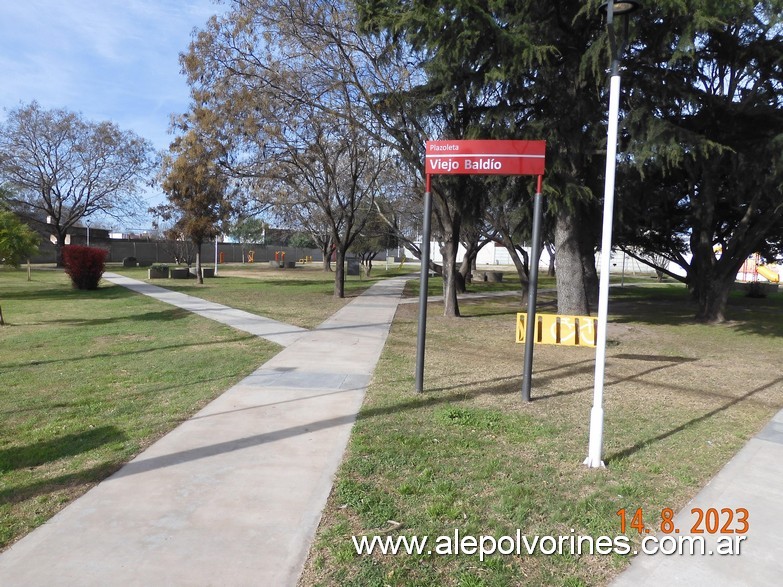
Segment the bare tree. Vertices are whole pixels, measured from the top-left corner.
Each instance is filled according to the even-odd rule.
[[[194,115],[226,148],[225,167],[237,176],[256,178],[261,192],[282,216],[311,217],[328,228],[336,256],[335,297],[344,297],[344,260],[346,252],[361,229],[380,189],[380,178],[389,161],[376,134],[367,131],[372,121],[345,71],[346,44],[333,44],[325,31],[338,35],[345,29],[344,14],[328,3],[315,3],[293,0],[254,0],[238,3],[221,18],[213,18],[204,31],[200,32],[182,61],[194,96]]]
[[[139,190],[154,168],[152,144],[129,131],[123,131],[111,122],[94,123],[84,120],[81,115],[63,109],[45,110],[36,102],[9,111],[6,123],[0,125],[0,179],[8,183],[14,192],[9,202],[47,217],[56,241],[58,263],[68,231],[83,219],[97,213],[124,219],[143,209]]]

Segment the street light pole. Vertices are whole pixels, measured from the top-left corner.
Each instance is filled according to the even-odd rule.
[[[606,12],[611,55],[610,99],[609,103],[604,201],[599,291],[597,336],[593,404],[591,411],[588,456],[583,463],[591,468],[599,468],[604,466],[602,456],[604,412],[603,407],[603,397],[606,355],[606,337],[611,256],[617,141],[619,113],[620,81],[620,59],[614,27],[614,15],[625,16],[627,25],[627,15],[641,7],[637,1],[615,1],[602,5]]]
[[[89,247],[90,245],[90,229],[91,221],[88,219],[86,222],[86,229],[87,227],[86,236],[86,246]]]

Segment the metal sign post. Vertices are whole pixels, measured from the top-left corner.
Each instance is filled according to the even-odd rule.
[[[535,207],[541,215],[541,193],[542,179],[545,169],[545,141],[509,140],[443,140],[439,141],[427,141],[425,147],[426,152],[425,163],[426,190],[424,197],[424,231],[422,236],[419,308],[419,319],[417,335],[416,378],[416,393],[422,393],[424,381],[424,360],[426,341],[426,313],[430,252],[431,228],[431,175],[538,175],[538,180]],[[530,304],[532,299],[532,312],[535,312],[535,283],[532,295],[529,299],[528,316],[531,311]],[[530,371],[526,361],[525,373]],[[537,279],[537,255],[535,273]],[[532,351],[530,361],[532,366]],[[536,229],[534,221],[534,234]]]
[[[432,209],[430,176],[426,175],[426,187],[424,197],[424,219],[421,249],[420,292],[419,301],[419,310],[417,340],[416,371],[416,393],[423,393],[424,364],[426,328],[430,251],[431,229],[431,209]]]
[[[531,398],[533,351],[535,337],[534,333],[536,322],[536,310],[538,274],[541,246],[541,228],[543,212],[542,177],[539,174],[536,193],[534,197],[534,207],[529,280],[528,303],[526,323],[526,335],[524,351],[522,394],[523,401],[530,402]]]

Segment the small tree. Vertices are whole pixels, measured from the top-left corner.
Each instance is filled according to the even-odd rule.
[[[289,240],[289,246],[297,248],[315,248],[316,244],[310,235],[306,233],[302,232],[298,232],[293,234]]]
[[[226,196],[228,180],[218,167],[216,158],[194,129],[190,129],[172,143],[169,154],[164,157],[162,173],[162,187],[168,198],[168,204],[157,207],[155,211],[166,220],[175,219],[174,227],[193,242],[196,248],[196,271],[198,283],[204,283],[201,268],[201,248],[203,243],[217,236],[219,223],[227,219],[231,211],[231,206]]]
[[[194,245],[176,226],[165,230],[163,234],[166,241],[165,249],[174,259],[176,264],[184,264],[190,267],[195,261],[196,253]]]
[[[0,208],[0,264],[17,268],[23,258],[27,258],[36,252],[39,238],[28,226],[23,223],[11,212]],[[0,309],[0,326],[5,324],[1,307]]]
[[[36,233],[9,211],[0,209],[0,264],[17,268],[23,259],[31,257],[37,251],[39,239]]]
[[[352,245],[351,250],[358,256],[365,275],[369,277],[372,270],[372,265],[373,261],[381,251],[396,247],[398,242],[393,231],[376,211],[368,220],[363,229],[359,234]]]
[[[241,246],[242,256],[243,260],[245,259],[246,245],[253,244],[261,244],[265,246],[267,223],[256,217],[249,216],[247,217],[240,217],[228,226],[227,234],[231,238],[236,240]]]

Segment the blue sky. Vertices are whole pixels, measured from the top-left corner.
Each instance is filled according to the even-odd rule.
[[[168,133],[170,115],[187,111],[189,95],[184,76],[180,74],[179,53],[186,50],[194,28],[201,28],[212,14],[225,11],[226,7],[206,0],[0,0],[0,109],[0,117],[5,118],[6,111],[36,99],[45,108],[64,108],[82,113],[86,119],[94,121],[112,120],[125,130],[131,130],[153,142],[156,149],[166,149],[172,137]]]

